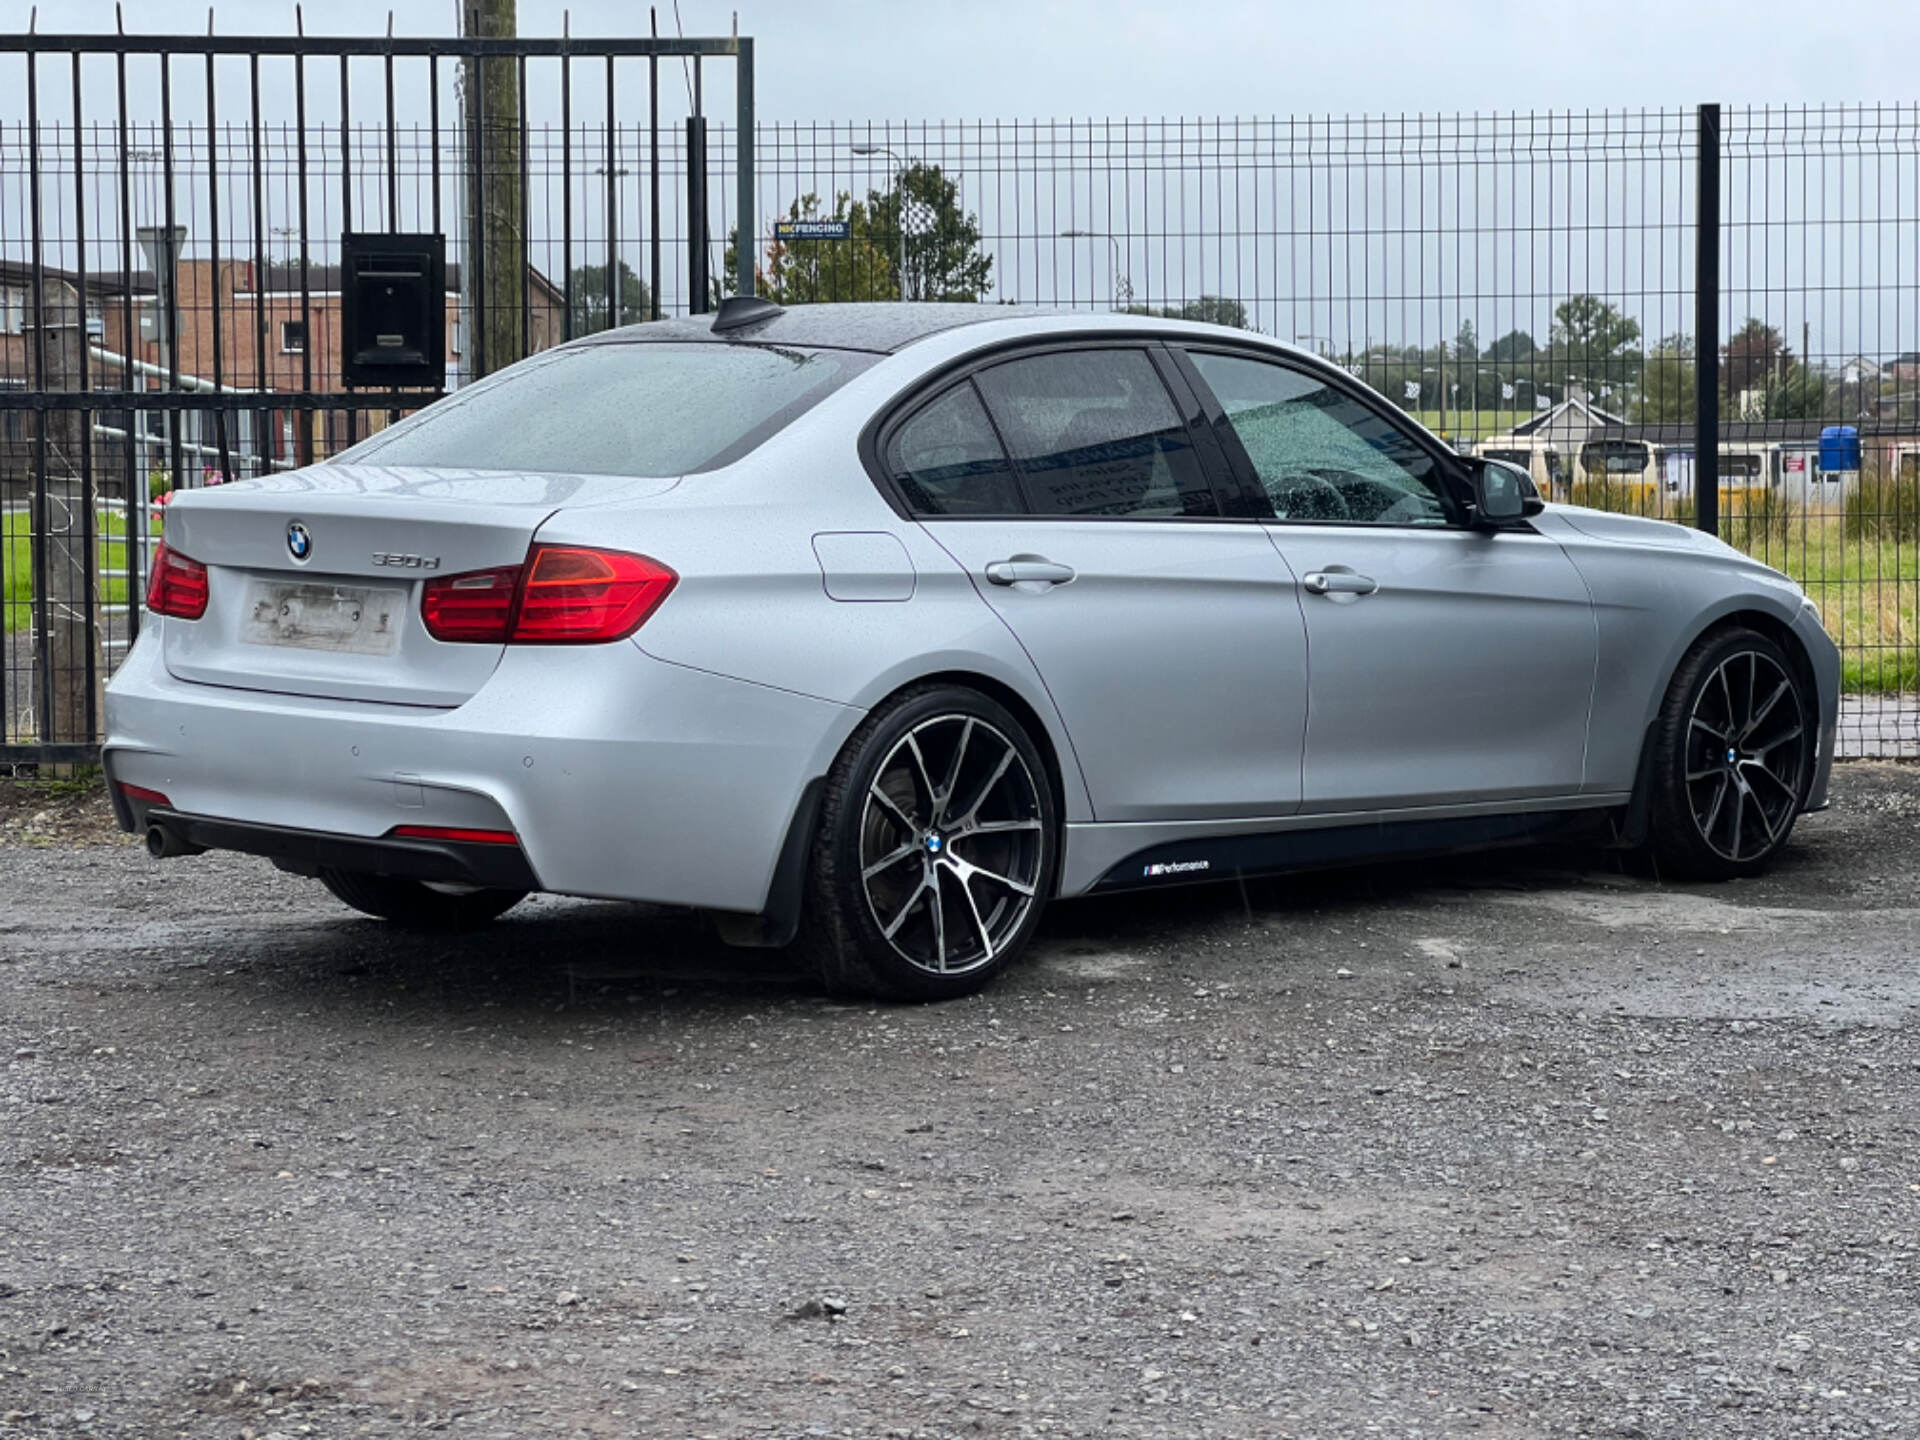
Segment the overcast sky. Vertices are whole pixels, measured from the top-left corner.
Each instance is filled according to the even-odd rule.
[[[1249,300],[1258,327],[1286,335],[1451,337],[1464,319],[1488,337],[1518,325],[1544,334],[1557,299],[1578,290],[1616,297],[1656,337],[1690,323],[1687,147],[1694,104],[1903,103],[1903,133],[1877,149],[1828,123],[1814,167],[1770,160],[1739,170],[1727,270],[1730,312],[1761,313],[1829,352],[1906,344],[1915,302],[1913,155],[1920,0],[1472,0],[1261,3],[1251,0],[743,0],[737,24],[757,41],[758,118],[791,127],[761,134],[759,230],[802,195],[885,190],[893,161],[852,155],[853,140],[889,142],[943,166],[994,257],[992,298],[1093,305],[1229,294]],[[530,205],[535,263],[555,274],[596,255],[609,227],[597,154],[576,153],[571,187],[536,172]],[[623,146],[613,226],[628,264],[642,264],[641,234],[677,234],[680,189],[667,185],[658,228],[644,202],[645,61],[622,61],[616,88]],[[455,33],[458,0],[309,0],[308,34],[382,34],[423,35]],[[338,124],[339,68],[307,64],[307,115],[315,159],[309,239],[322,260],[345,223],[325,149]],[[136,225],[161,213],[158,166],[159,64],[144,56],[128,64]],[[645,35],[649,8],[636,0],[519,0],[521,35],[558,36],[567,10],[574,36]],[[83,66],[84,111],[94,127],[94,245],[110,244],[115,69],[104,55]],[[216,25],[226,35],[294,33],[291,0],[219,0]],[[203,33],[207,0],[124,0],[129,31]],[[202,159],[182,158],[174,194],[190,257],[212,239]],[[658,8],[662,34],[725,35],[735,27],[733,3],[669,0]],[[0,252],[24,244],[25,166],[17,153],[0,164]],[[113,0],[50,0],[40,6],[40,30],[112,30]],[[1284,125],[1244,151],[1235,117],[1393,116],[1363,131]],[[177,134],[205,120],[205,65],[182,57],[170,67]],[[572,112],[588,147],[604,108],[604,68],[572,66]],[[262,112],[269,136],[293,119],[291,62],[262,64]],[[396,67],[398,128],[416,136],[428,113],[425,64]],[[263,208],[278,247],[294,212],[283,129]],[[1446,121],[1398,132],[1399,117],[1544,113],[1554,120],[1478,121],[1456,164]],[[217,66],[220,119],[245,131],[249,84],[244,59]],[[353,64],[354,118],[378,131],[384,106],[380,61]],[[558,121],[560,66],[528,66],[529,127]],[[227,237],[248,234],[244,138],[223,172]],[[47,245],[64,262],[69,161],[49,159]],[[53,56],[39,66],[42,114],[51,126],[73,114],[66,65]],[[996,121],[1198,119],[1230,122],[1206,128],[1009,126],[1006,153]],[[419,139],[405,158],[401,229],[429,224]],[[358,221],[381,218],[378,141],[353,170]],[[691,89],[676,62],[662,67],[661,132],[676,138]],[[733,65],[705,66],[705,112],[724,125],[733,118]],[[25,118],[24,68],[0,56],[0,120]],[[1730,135],[1774,135],[1779,120],[1729,116]],[[0,0],[0,28],[24,29],[28,0]],[[452,124],[454,65],[440,64],[442,125]],[[1478,165],[1489,144],[1521,147],[1517,163]],[[714,235],[725,237],[734,196],[719,183]],[[676,250],[661,281],[668,304],[681,293]],[[573,252],[554,249],[569,220],[560,199],[571,190]],[[460,205],[456,180],[442,176],[442,215]]]
[[[1245,0],[748,0],[741,4],[679,0],[685,34],[725,34],[734,22],[758,40],[759,114],[786,120],[1276,114],[1678,106],[1706,100],[1800,102],[1913,99],[1920,7],[1911,0],[1611,0],[1598,4],[1561,4],[1546,0],[1380,0],[1351,4],[1273,3]],[[398,33],[451,33],[456,0],[310,0],[305,21],[313,33],[379,33],[391,8]],[[631,0],[519,0],[521,34],[558,35],[565,8],[578,35],[645,34],[648,6]],[[294,6],[281,0],[221,0],[215,21],[227,33],[291,33]],[[204,0],[125,0],[130,30],[203,31],[208,7]],[[51,0],[40,5],[40,29],[111,30],[112,0]],[[25,0],[0,0],[0,27],[24,30],[32,6]],[[662,31],[672,33],[674,5],[660,5]]]

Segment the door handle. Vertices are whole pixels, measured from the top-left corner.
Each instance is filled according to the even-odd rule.
[[[1072,567],[1047,560],[1043,557],[1024,555],[988,563],[984,570],[989,583],[1002,586],[1010,586],[1021,583],[1064,584],[1074,579],[1076,573]]]
[[[1375,593],[1379,587],[1375,579],[1346,570],[1330,570],[1307,573],[1303,578],[1302,583],[1305,589],[1316,595],[1345,594],[1360,596]]]

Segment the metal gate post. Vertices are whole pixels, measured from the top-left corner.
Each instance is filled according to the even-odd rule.
[[[736,288],[741,297],[755,294],[755,275],[758,240],[755,213],[755,143],[753,41],[747,38],[739,40],[736,62],[737,114],[737,171]]]
[[[710,308],[708,224],[707,203],[706,124],[704,116],[694,115],[687,119],[687,172],[688,194],[687,219],[689,315],[706,314]]]
[[[1704,104],[1698,107],[1696,241],[1696,421],[1694,467],[1696,528],[1711,534],[1718,534],[1719,470],[1719,341],[1721,202],[1721,110],[1719,104]]]

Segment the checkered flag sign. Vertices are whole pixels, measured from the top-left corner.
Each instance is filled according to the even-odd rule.
[[[933,206],[923,201],[910,197],[904,203],[902,225],[908,235],[922,235],[930,233],[936,228],[939,216]]]
[[[1501,394],[1503,399],[1510,400],[1514,399],[1516,395],[1516,388],[1512,383],[1501,383]]]
[[[1405,399],[1412,401],[1419,398],[1421,388],[1419,382],[1413,381],[1406,381],[1403,386]]]

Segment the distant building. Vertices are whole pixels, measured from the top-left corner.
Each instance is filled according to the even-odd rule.
[[[300,265],[270,261],[261,274],[250,260],[181,260],[177,274],[177,365],[186,389],[292,393],[312,393],[345,393],[340,379],[341,299],[338,266],[314,265],[306,270],[304,306]],[[91,272],[85,277],[90,389],[164,390],[168,385],[153,274]],[[268,408],[268,433],[253,437],[262,407],[254,405],[229,417],[228,446],[253,464],[290,465],[332,453],[348,444],[349,418],[345,413]],[[33,268],[17,258],[0,258],[0,389],[22,390],[34,387]],[[529,352],[550,348],[564,337],[564,295],[540,270],[529,268]],[[0,411],[0,484],[17,485],[31,476],[33,428],[28,411]],[[105,412],[95,417],[95,473],[109,490],[125,478],[125,418]],[[186,411],[180,420],[188,475],[214,467],[218,438],[208,417]],[[171,462],[163,411],[141,411],[135,439],[137,475]],[[466,368],[466,331],[460,305],[460,266],[447,266],[447,346],[449,379]],[[77,272],[45,266],[45,280],[79,286]],[[386,423],[376,400],[353,434]]]

